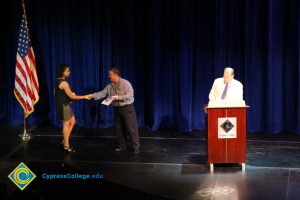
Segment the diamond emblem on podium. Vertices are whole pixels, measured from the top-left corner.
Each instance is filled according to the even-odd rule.
[[[227,133],[235,126],[227,119],[227,120],[219,126]]]

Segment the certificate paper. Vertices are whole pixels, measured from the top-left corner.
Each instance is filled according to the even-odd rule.
[[[106,98],[108,99],[103,100],[101,104],[102,104],[107,106],[111,104],[111,102],[115,99],[111,98]]]

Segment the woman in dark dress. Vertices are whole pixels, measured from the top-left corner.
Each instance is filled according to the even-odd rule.
[[[63,141],[62,143],[64,147],[64,150],[68,152],[75,152],[74,148],[70,147],[69,140],[71,133],[76,121],[72,110],[69,104],[74,100],[85,99],[89,100],[91,98],[89,95],[79,96],[75,95],[72,91],[68,83],[65,79],[69,77],[70,73],[70,70],[69,65],[65,64],[59,64],[58,66],[57,64],[57,69],[55,87],[55,104],[57,117],[63,122]]]

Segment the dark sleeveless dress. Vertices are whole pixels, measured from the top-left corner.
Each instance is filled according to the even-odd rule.
[[[73,112],[69,104],[69,103],[73,101],[68,97],[64,90],[65,89],[60,89],[59,86],[63,81],[67,81],[63,79],[56,79],[55,86],[55,102],[56,114],[59,119],[63,121],[65,121],[71,119],[73,115]]]

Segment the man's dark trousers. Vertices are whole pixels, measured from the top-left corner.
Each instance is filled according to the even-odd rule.
[[[120,106],[115,106],[114,109],[114,116],[115,130],[119,145],[120,148],[122,148],[126,149],[126,139],[127,133],[129,134],[134,150],[139,149],[140,145],[139,144],[139,137],[138,128],[135,110],[133,104],[128,105]]]

